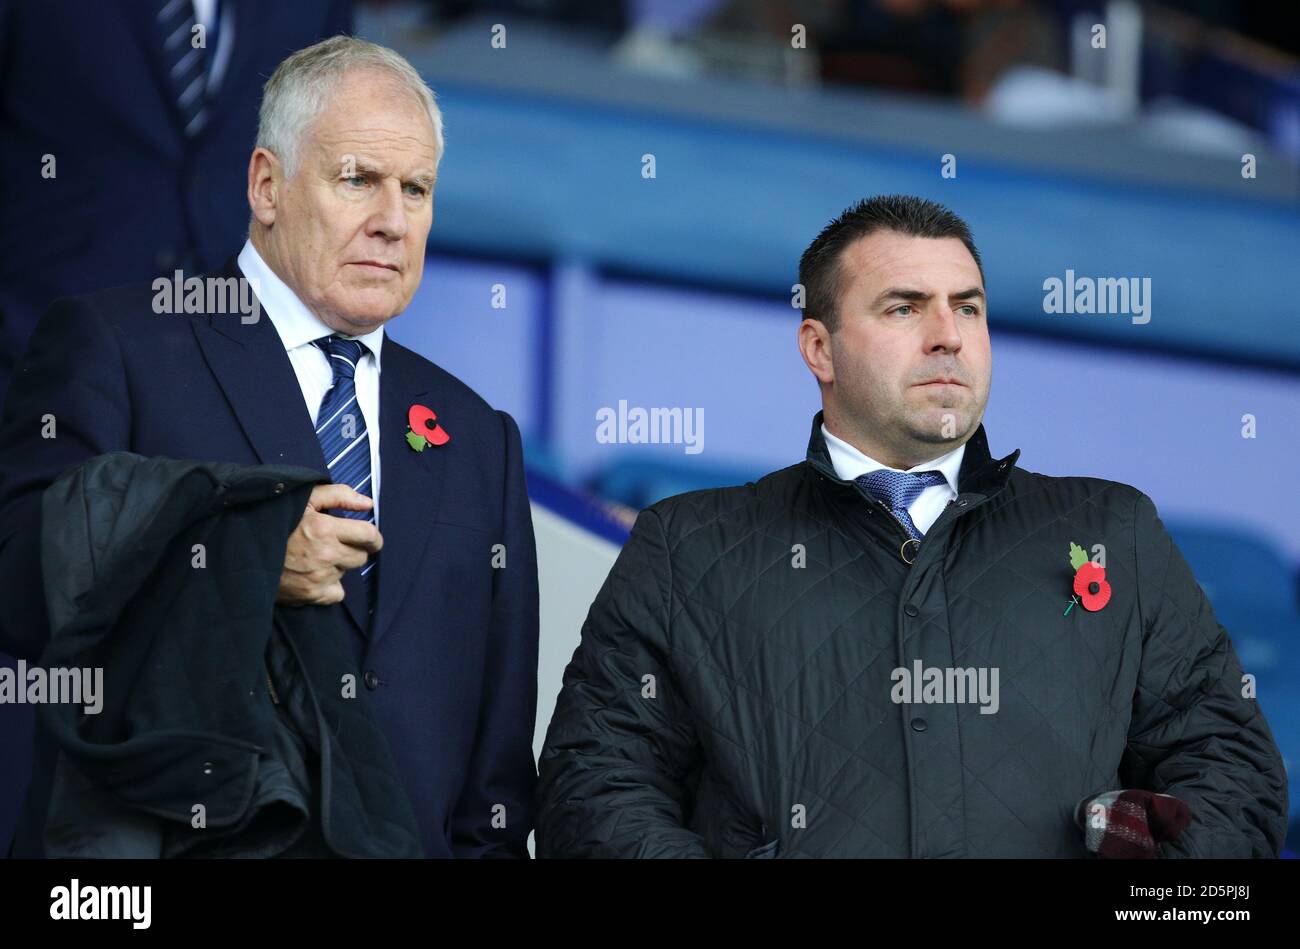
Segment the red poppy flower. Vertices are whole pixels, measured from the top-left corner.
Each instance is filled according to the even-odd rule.
[[[437,416],[432,410],[425,406],[418,404],[413,404],[408,411],[408,424],[412,433],[428,440],[432,445],[439,446],[445,444],[450,440],[450,435],[436,422]]]
[[[1107,604],[1111,596],[1111,585],[1106,581],[1104,568],[1094,562],[1086,562],[1079,566],[1076,572],[1073,584],[1073,591],[1080,597],[1083,607],[1090,611],[1098,611]]]

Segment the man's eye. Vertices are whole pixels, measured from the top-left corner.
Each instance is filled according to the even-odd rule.
[[[959,308],[960,310],[967,311],[965,315],[974,316],[979,316],[979,308],[973,305],[965,305]]]
[[[366,179],[361,176],[352,176],[343,179],[345,182],[354,187],[358,186],[365,183]]]
[[[910,316],[913,308],[912,305],[903,305],[894,309],[892,312],[897,315]],[[909,312],[902,312],[907,311]]]
[[[422,197],[428,193],[425,187],[415,184],[410,184],[406,187],[411,188],[410,192],[413,196]]]

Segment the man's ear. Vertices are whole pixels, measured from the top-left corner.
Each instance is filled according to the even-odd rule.
[[[253,216],[258,222],[267,227],[272,226],[275,220],[282,177],[282,167],[277,157],[265,148],[257,147],[251,155],[248,171],[248,199]]]
[[[798,332],[798,345],[805,363],[821,385],[828,385],[834,382],[834,372],[832,362],[832,334],[820,320],[807,318],[800,324]]]

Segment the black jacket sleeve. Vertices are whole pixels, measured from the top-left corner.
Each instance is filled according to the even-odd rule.
[[[1138,608],[1144,632],[1142,660],[1121,774],[1123,785],[1173,795],[1188,804],[1193,820],[1176,841],[1161,845],[1166,857],[1277,857],[1286,833],[1287,783],[1283,763],[1269,727],[1254,697],[1243,697],[1242,670],[1226,630],[1219,624],[1207,599],[1163,525],[1150,498],[1140,494],[1134,514],[1136,567],[1140,581]]]
[[[670,612],[672,577],[669,547],[661,521],[652,509],[641,515],[590,610],[579,645],[565,673],[562,688],[541,756],[537,848],[538,857],[710,857],[700,836],[686,827],[689,788],[687,778],[699,760],[699,743],[670,661]]]

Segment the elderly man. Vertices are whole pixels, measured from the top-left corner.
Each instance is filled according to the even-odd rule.
[[[982,266],[967,225],[946,209],[915,197],[865,200],[831,223],[804,253],[799,270],[807,301],[798,346],[823,395],[804,461],[743,487],[697,492],[666,500],[644,511],[590,612],[564,682],[540,762],[538,855],[656,857],[1019,857],[1276,856],[1285,833],[1286,777],[1265,718],[1245,689],[1234,649],[1146,495],[1132,487],[1095,478],[1042,476],[1015,466],[1020,451],[993,457],[982,422],[990,386],[991,360]]]
[[[327,606],[346,615],[358,676],[417,818],[426,856],[526,856],[535,781],[532,741],[536,690],[537,594],[534,548],[518,427],[449,373],[385,337],[385,324],[405,310],[420,283],[443,139],[441,116],[432,93],[408,63],[390,50],[354,38],[336,37],[295,53],[279,65],[264,89],[256,147],[248,164],[249,241],[215,282],[186,277],[59,300],[40,322],[7,400],[0,440],[0,577],[9,593],[0,606],[0,648],[33,661],[49,636],[38,550],[42,492],[63,470],[109,451],[226,462],[300,465],[328,473],[331,483],[316,487],[285,552],[279,604]],[[14,853],[40,854],[52,756],[41,747]]]

